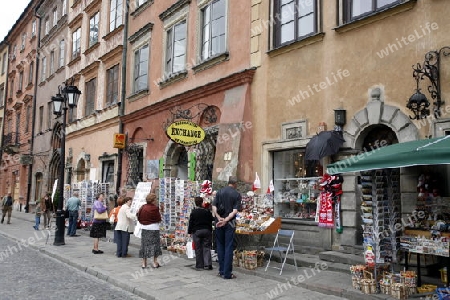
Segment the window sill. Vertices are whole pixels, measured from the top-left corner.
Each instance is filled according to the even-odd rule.
[[[171,74],[164,80],[158,83],[158,84],[161,90],[162,89],[170,85],[187,77],[188,72],[186,70]]]
[[[112,31],[109,32],[109,33],[102,37],[105,41],[109,40],[111,37],[115,35],[125,27],[123,26],[125,25],[121,24]]]
[[[398,4],[394,6],[391,6],[379,11],[374,12],[370,14],[364,15],[358,18],[347,23],[341,25],[332,29],[339,33],[342,33],[370,24],[395,15],[412,9],[418,0],[408,0],[407,2]]]
[[[78,55],[78,56],[72,59],[67,65],[70,67],[72,66],[77,62],[81,60],[81,55]]]
[[[37,85],[40,87],[44,86],[46,83],[45,79],[44,81],[42,81]]]
[[[194,73],[195,74],[199,72],[203,71],[210,68],[227,60],[229,60],[229,53],[227,52],[223,53],[216,56],[211,57],[197,65],[192,67],[192,69]]]
[[[299,49],[312,44],[323,41],[325,34],[326,33],[320,32],[302,39],[302,40],[295,41],[289,44],[286,44],[277,48],[275,48],[267,52],[267,53],[270,57],[274,57],[291,51],[294,50]]]
[[[63,66],[59,67],[56,71],[56,73],[60,73],[63,69],[64,71],[64,68],[66,67]]]
[[[97,40],[97,42],[91,46],[82,53],[85,55],[87,55],[96,49],[100,46],[100,44]]]
[[[22,90],[18,90],[16,93],[16,98],[18,98],[23,94]]]
[[[146,89],[139,91],[127,97],[127,98],[129,102],[133,102],[138,100],[148,95],[149,95],[149,89]]]
[[[147,0],[147,1],[135,9],[130,15],[134,17],[136,17],[138,16],[149,7],[153,4],[153,0]]]
[[[48,82],[54,78],[55,77],[55,73],[53,73],[45,80]]]
[[[36,38],[36,34],[35,34],[31,36],[30,40],[30,44],[33,43],[33,42]]]
[[[33,87],[33,83],[31,81],[30,84],[29,82],[25,88],[25,90],[29,90]]]

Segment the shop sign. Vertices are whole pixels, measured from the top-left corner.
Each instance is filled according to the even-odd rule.
[[[193,145],[198,144],[203,141],[205,137],[205,133],[203,129],[198,125],[190,121],[184,120],[178,121],[173,123],[169,125],[166,131],[167,134],[171,140],[177,143],[185,146],[189,146]]]
[[[124,149],[125,147],[125,141],[126,139],[125,134],[115,133],[113,137],[113,148]]]

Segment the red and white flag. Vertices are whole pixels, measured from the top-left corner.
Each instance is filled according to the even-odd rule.
[[[273,180],[270,180],[269,186],[267,190],[267,192],[268,194],[273,192],[274,191],[274,187]]]
[[[259,177],[257,173],[255,173],[256,175],[255,181],[254,181],[252,189],[254,191],[261,188],[261,185]]]

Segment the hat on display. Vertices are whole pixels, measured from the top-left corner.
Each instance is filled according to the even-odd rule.
[[[320,186],[324,186],[330,184],[331,182],[331,176],[329,174],[325,173],[321,179],[319,181]]]
[[[200,193],[208,195],[210,195],[212,194],[211,181],[207,180],[204,180],[202,184],[201,183],[201,188]]]

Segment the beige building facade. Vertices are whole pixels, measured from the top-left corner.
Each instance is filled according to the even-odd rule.
[[[7,88],[7,78],[8,56],[8,46],[5,39],[0,44],[0,118],[1,118],[0,122],[1,136],[0,145],[2,145],[3,136],[5,134],[3,130],[4,128],[5,104],[6,102]],[[0,183],[2,180],[3,175],[4,177],[4,172],[0,172]],[[2,169],[5,166],[2,164]]]
[[[254,127],[253,143],[254,170],[261,174],[262,185],[266,187],[272,178],[276,186],[288,177],[316,177],[325,172],[327,163],[367,150],[372,150],[383,141],[387,144],[448,135],[450,120],[445,104],[440,106],[441,114],[436,118],[433,113],[433,99],[427,89],[431,82],[426,78],[419,82],[421,90],[431,103],[429,116],[418,120],[406,106],[407,101],[417,91],[412,66],[423,65],[426,53],[437,50],[450,45],[448,34],[449,26],[447,19],[450,8],[444,1],[340,1],[300,0],[284,1],[252,0],[251,56],[252,66],[257,68],[252,86],[252,99],[258,99],[258,105],[253,105]],[[357,192],[357,173],[344,174],[342,210],[343,233],[338,233],[332,229],[319,228],[314,219],[288,215],[278,210],[283,219],[283,227],[297,229],[297,244],[302,245],[304,251],[315,251],[335,249],[352,249],[362,244],[361,222]],[[325,129],[333,130],[335,119],[335,110],[346,110],[346,121],[342,128],[345,141],[338,155],[324,158],[312,171],[306,172],[306,163],[303,158],[306,145],[316,133]],[[401,168],[402,208],[403,216],[413,210],[419,168]],[[441,50],[440,73],[442,99],[446,99],[450,92],[448,88],[450,61]],[[275,199],[281,191],[275,188]]]

